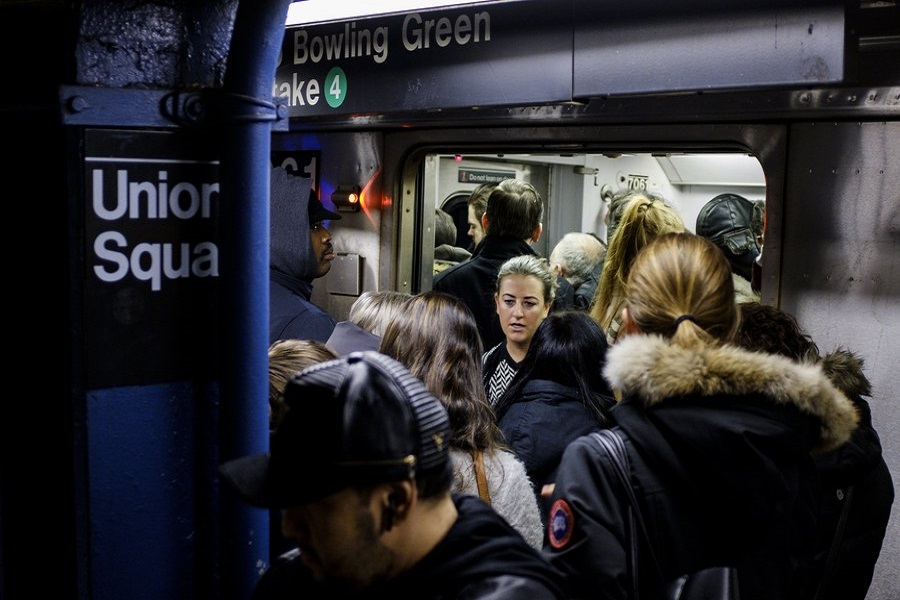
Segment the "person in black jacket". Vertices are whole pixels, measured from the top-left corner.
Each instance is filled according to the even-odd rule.
[[[552,314],[546,317],[536,331],[523,362],[509,386],[494,407],[500,428],[510,448],[522,460],[533,483],[542,509],[541,516],[546,526],[547,507],[543,499],[543,488],[553,484],[558,464],[567,445],[575,439],[609,423],[608,412],[615,402],[611,391],[602,374],[608,345],[605,334],[596,322],[585,312],[572,310]]]
[[[521,535],[478,497],[451,495],[452,468],[449,453],[450,428],[448,414],[439,400],[400,363],[378,352],[366,351],[310,366],[292,379],[284,390],[289,409],[273,437],[270,453],[234,459],[219,466],[223,480],[254,506],[283,509],[282,532],[297,541],[298,550],[287,554],[266,570],[254,589],[253,599],[303,598],[307,600],[387,598],[394,600],[513,599],[562,600],[561,577]]]
[[[852,401],[835,387],[819,365],[801,364],[782,356],[751,352],[731,344],[740,323],[730,268],[722,252],[710,240],[687,232],[658,235],[636,255],[626,283],[621,335],[608,351],[604,376],[621,400],[609,411],[615,425],[608,430],[622,440],[628,465],[626,475],[646,526],[648,543],[640,531],[632,541],[629,523],[630,505],[611,453],[594,432],[569,444],[560,463],[551,500],[545,555],[567,576],[570,597],[615,600],[649,596],[658,585],[711,566],[736,568],[741,600],[796,600],[803,591],[808,560],[815,551],[818,488],[812,452],[828,452],[848,442],[860,418]]]
[[[864,600],[873,577],[873,572],[881,550],[895,495],[892,478],[882,454],[880,439],[872,423],[870,406],[863,396],[871,396],[871,386],[862,369],[864,359],[845,349],[839,348],[821,357],[817,346],[792,315],[776,307],[759,303],[745,303],[741,305],[742,323],[736,342],[747,349],[778,354],[800,361],[819,362],[832,382],[853,401],[860,415],[860,423],[849,441],[835,450],[815,457],[820,486],[818,535],[810,586],[802,598],[809,600]]]
[[[459,297],[469,308],[475,317],[484,348],[489,350],[505,339],[497,316],[494,295],[496,289],[497,275],[501,265],[510,258],[521,255],[537,255],[531,245],[540,239],[542,232],[543,203],[540,194],[530,183],[509,178],[499,183],[490,194],[482,220],[485,236],[475,249],[470,259],[443,271],[434,277],[432,289]],[[572,299],[574,295],[573,287],[563,277],[557,277],[560,290],[557,297]],[[560,309],[569,307],[557,303],[553,308]]]

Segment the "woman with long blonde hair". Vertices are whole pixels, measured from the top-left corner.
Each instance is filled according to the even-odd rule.
[[[617,222],[609,243],[596,295],[590,310],[591,315],[605,331],[610,344],[614,343],[618,337],[621,324],[621,312],[625,296],[625,287],[632,263],[638,252],[654,238],[664,233],[685,231],[685,225],[679,214],[665,202],[661,196],[647,192],[632,192],[621,200],[621,216]]]

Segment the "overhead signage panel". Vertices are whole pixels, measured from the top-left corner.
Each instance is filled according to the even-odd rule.
[[[534,0],[470,5],[465,7],[410,12],[332,23],[287,28],[272,95],[286,100],[292,117],[480,106],[541,104],[571,100],[572,86],[572,34],[568,1]]]
[[[842,6],[810,6],[795,0],[793,8],[788,2],[770,2],[753,7],[717,5],[719,10],[711,11],[692,7],[693,0],[684,0],[661,12],[655,0],[639,0],[610,9],[599,19],[597,4],[591,0],[576,0],[574,15],[574,98],[584,98],[608,95],[661,93],[754,87],[775,87],[788,85],[838,83],[845,77],[845,19]]]

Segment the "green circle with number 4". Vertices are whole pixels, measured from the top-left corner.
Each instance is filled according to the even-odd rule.
[[[347,80],[344,71],[339,67],[334,67],[328,73],[325,80],[325,95],[328,105],[333,108],[339,107],[343,102],[346,97],[347,89]]]

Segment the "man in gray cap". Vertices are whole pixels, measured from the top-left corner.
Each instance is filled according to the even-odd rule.
[[[443,405],[402,364],[377,352],[366,351],[311,366],[294,377],[284,389],[289,409],[272,439],[271,453],[232,460],[219,467],[224,478],[245,500],[256,506],[282,509],[282,531],[297,542],[299,548],[284,555],[266,571],[254,590],[254,600],[275,598],[334,599],[350,598],[433,599],[562,599],[560,575],[508,523],[478,497],[451,495],[452,467],[448,452],[449,420]]]
[[[334,258],[332,237],[325,223],[332,220],[341,220],[340,215],[325,208],[312,190],[310,179],[289,174],[284,168],[276,167],[271,173],[270,248],[270,344],[281,339],[310,339],[325,342],[332,333],[336,321],[332,316],[311,301],[312,281],[327,274]]]

